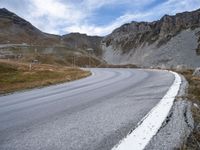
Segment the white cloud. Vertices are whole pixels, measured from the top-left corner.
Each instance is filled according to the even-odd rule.
[[[87,16],[86,12],[80,11],[76,11],[78,8],[71,3],[62,3],[61,1],[57,0],[30,0],[30,4],[28,8],[29,10],[28,20],[29,20],[35,25],[41,29],[46,32],[55,33],[53,34],[58,34],[62,29],[59,28],[59,26],[64,25],[68,26],[71,25],[76,24],[74,23],[80,22]]]
[[[90,35],[104,35],[109,33],[115,28],[121,25],[121,24],[131,20],[134,19],[133,15],[125,14],[126,15],[120,17],[106,26],[99,26],[91,25],[89,21],[88,23],[88,18],[92,17],[94,11],[95,13],[95,10],[100,8],[106,5],[132,4],[137,5],[141,5],[149,3],[155,0],[125,0],[120,2],[117,0],[84,0],[77,4],[78,3],[74,3],[71,1],[66,2],[59,0],[29,0],[30,2],[29,9],[28,7],[30,14],[26,18],[32,22],[30,23],[32,23],[43,31],[56,34],[63,32],[77,32],[86,33]],[[61,28],[59,27],[62,26]]]
[[[111,31],[125,23],[133,21],[150,21],[158,19],[165,14],[173,14],[187,10],[187,11],[191,11],[200,7],[200,0],[168,0],[161,3],[157,5],[150,9],[148,9],[148,5],[157,1],[155,0],[125,0],[121,1],[117,0],[21,0],[20,2],[17,0],[0,0],[0,6],[3,6],[15,12],[29,21],[34,25],[43,31],[56,34],[64,34],[70,32],[77,32],[86,33],[90,35],[105,35],[111,32]],[[122,5],[128,9],[122,16],[120,16],[106,25],[102,25],[100,26],[90,23],[91,18],[95,17],[95,12],[105,6],[110,6],[114,8],[117,5]]]
[[[110,25],[102,26],[98,26],[86,24],[82,25],[77,25],[66,27],[64,30],[67,32],[73,32],[86,33],[90,35],[102,35],[100,36],[107,35],[109,33],[110,33],[115,29],[125,23],[130,22],[133,20],[138,20],[136,19],[141,18],[149,15],[148,13],[144,14],[127,14],[129,13],[126,14],[122,16],[121,16],[114,21],[109,24]]]
[[[133,6],[135,10],[135,7],[142,6],[149,4],[157,0],[120,0],[122,1],[116,0],[83,0],[81,4],[81,5],[85,7],[89,10],[94,10],[102,7],[106,5],[119,5],[126,4],[130,6]]]
[[[153,21],[158,19],[164,15],[165,14],[167,14],[174,15],[174,14],[186,11],[191,11],[200,8],[200,1],[198,0],[181,0],[183,1],[177,0],[169,0],[157,6],[150,10],[146,11],[142,13],[141,12],[131,13],[127,13],[122,16],[121,16],[114,21],[110,24],[106,26],[84,25],[78,26],[74,26],[66,28],[67,33],[68,32],[72,31],[73,32],[87,33],[91,35],[105,35],[112,32],[114,29],[120,26],[125,23],[127,23],[133,21]]]
[[[31,2],[32,2],[30,7],[32,8],[31,11],[31,15],[34,17],[48,16],[53,19],[68,19],[69,22],[74,22],[79,20],[83,18],[84,16],[84,14],[79,11],[75,10],[78,9],[71,3],[66,3],[64,4],[60,2],[57,0],[31,0]]]
[[[197,9],[200,8],[200,0],[169,0],[157,6],[152,9],[145,12],[143,13],[145,14],[149,14],[145,17],[138,20],[140,20],[142,19],[146,21],[151,21],[159,19],[161,17],[166,14],[171,15],[175,15],[176,13],[180,13],[186,11],[192,11]]]

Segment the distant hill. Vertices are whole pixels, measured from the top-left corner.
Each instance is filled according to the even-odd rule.
[[[4,8],[2,9],[0,9],[0,43],[3,44],[9,44],[7,43],[18,44],[25,43],[29,45],[46,45],[59,43],[60,37],[56,35],[52,35],[50,34],[44,33],[35,27],[30,23]]]
[[[99,58],[95,57],[101,55],[100,43],[103,37],[93,36],[88,36],[84,34],[74,33],[67,34],[62,36],[45,33],[36,28],[32,24],[13,13],[4,8],[0,10],[0,58],[17,58],[22,55],[22,60],[30,61],[33,59],[40,59],[41,62],[48,63],[55,63],[55,62],[64,64],[68,65],[72,63],[73,57],[80,57],[76,60],[76,64],[81,66],[88,65],[87,57],[89,57],[87,49],[94,50],[90,54],[95,65],[96,64],[100,63]]]
[[[85,34],[75,33],[71,33],[69,34],[63,35],[61,39],[62,39],[62,44],[63,44],[67,47],[74,49],[75,47],[75,49],[79,49],[88,50],[86,49],[90,48],[94,50],[96,55],[100,56],[102,51],[101,50],[101,44],[100,46],[102,38],[103,37],[95,36],[88,36]]]

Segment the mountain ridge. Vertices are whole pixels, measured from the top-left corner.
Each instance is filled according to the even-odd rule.
[[[114,30],[108,35],[103,37],[97,36],[89,36],[85,34],[75,33],[71,33],[63,35],[54,35],[42,32],[27,21],[4,8],[0,10],[0,44],[21,44],[34,45],[46,47],[45,51],[59,51],[54,47],[62,47],[60,49],[69,49],[75,51],[86,51],[89,49],[93,50],[93,54],[104,60],[108,63],[117,65],[126,64],[134,64],[143,67],[161,67],[168,68],[180,66],[191,68],[198,67],[200,63],[200,9],[190,12],[177,13],[176,15],[165,15],[159,20],[151,22],[140,22],[132,21],[131,23],[127,23]]]
[[[190,12],[177,13],[177,14],[172,16],[164,15],[160,20],[151,22],[136,22],[134,21],[130,23],[122,25],[122,26],[116,29],[102,40],[102,48],[104,52],[104,59],[110,63],[115,64],[133,63],[145,67],[160,67],[160,66],[168,68],[181,65],[187,67],[197,67],[200,63],[199,52],[200,44],[200,40],[198,28],[200,28],[200,9]],[[195,57],[198,62],[193,62],[186,57],[191,51],[192,53],[191,57]],[[184,39],[188,44],[185,48],[181,46],[185,45],[184,44]],[[177,54],[182,55],[181,59],[173,55]],[[188,53],[184,56],[182,53]],[[183,33],[188,30],[188,33]],[[176,40],[175,43],[172,41]],[[186,52],[185,49],[188,51]]]
[[[0,39],[0,43],[3,44],[12,43],[17,44],[22,43],[26,43],[30,45],[32,44],[39,45],[62,45],[62,44],[66,46],[67,44],[71,44],[69,43],[63,43],[62,39],[63,40],[65,41],[65,38],[69,37],[73,38],[75,35],[77,39],[83,37],[91,38],[93,36],[89,36],[85,34],[80,34],[79,32],[77,37],[77,33],[71,33],[60,36],[62,35],[59,35],[51,34],[43,32],[34,26],[29,22],[15,14],[9,11],[5,8],[1,8],[3,9],[0,9],[0,32],[1,30]],[[77,45],[78,48],[82,48],[81,45],[87,45],[89,49],[90,45],[88,45],[89,41],[84,40],[82,44],[80,40],[79,41],[80,45]],[[102,37],[94,36],[97,40],[100,40],[101,38]],[[11,36],[16,36],[19,38],[13,38],[12,40]],[[97,48],[95,46],[93,44],[93,48]],[[25,31],[22,30],[24,29]],[[49,40],[50,42],[47,41]]]
[[[128,34],[129,34],[132,39],[132,47],[135,46],[141,42],[146,42],[150,43],[154,42],[160,38],[160,43],[158,43],[158,46],[161,46],[165,39],[167,43],[167,41],[173,36],[185,29],[192,28],[196,28],[196,26],[200,26],[200,17],[195,14],[196,13],[200,14],[200,9],[199,9],[192,12],[188,12],[178,13],[175,15],[165,15],[159,20],[151,22],[143,22],[145,21],[139,22],[133,21],[130,23],[125,24],[120,27],[116,29],[103,40],[105,41],[108,39],[107,47],[111,41],[110,42],[109,37],[113,35],[114,36],[118,35],[121,33],[123,34],[129,32]],[[129,48],[128,45],[125,44],[122,48],[126,50]],[[133,39],[133,36],[135,36],[135,39]],[[123,40],[127,41],[127,38]],[[185,19],[182,20],[183,16]],[[194,17],[199,17],[197,18],[192,18]],[[126,35],[123,36],[127,37]],[[144,40],[142,39],[145,38]]]
[[[37,60],[42,63],[58,64],[67,65],[72,65],[85,66],[89,64],[97,65],[97,64],[101,63],[101,59],[97,58],[101,56],[101,51],[100,44],[102,37],[93,37],[82,34],[72,33],[64,35],[63,36],[50,34],[43,32],[24,19],[13,13],[4,8],[0,10],[0,58],[9,59],[16,59],[20,61],[30,62],[34,60]],[[91,48],[93,51],[89,53],[86,51]],[[91,57],[91,62],[88,61],[89,57]],[[73,60],[77,57],[80,59]]]

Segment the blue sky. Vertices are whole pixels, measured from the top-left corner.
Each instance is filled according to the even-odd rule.
[[[160,19],[165,14],[173,15],[179,12],[187,11],[191,11],[200,8],[200,0],[0,0],[0,6],[1,8],[5,7],[6,8],[29,21],[35,26],[41,30],[45,32],[63,35],[72,32],[76,32],[85,33],[89,35],[106,35],[112,32],[116,28],[120,26],[125,23],[133,21],[152,21]]]

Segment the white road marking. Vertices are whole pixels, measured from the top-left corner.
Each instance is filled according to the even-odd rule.
[[[156,134],[162,125],[169,113],[169,112],[173,105],[174,100],[178,93],[181,83],[181,78],[177,73],[170,71],[170,72],[174,74],[175,78],[175,79],[172,85],[166,94],[156,106],[139,122],[138,125],[135,130],[134,130],[124,139],[117,145],[111,150],[143,150],[147,145],[150,141],[153,136],[156,135]]]

